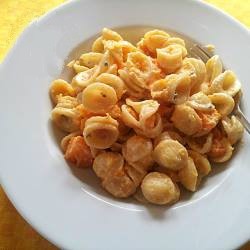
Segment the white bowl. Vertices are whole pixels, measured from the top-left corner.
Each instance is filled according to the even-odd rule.
[[[98,181],[89,171],[76,171],[71,169],[64,160],[50,122],[51,103],[48,94],[48,88],[51,81],[60,75],[65,60],[72,49],[80,43],[98,33],[104,27],[118,27],[132,25],[146,25],[170,29],[187,35],[203,44],[214,44],[218,53],[227,67],[235,71],[243,85],[243,103],[250,99],[250,76],[248,67],[250,51],[250,37],[248,31],[235,20],[205,3],[198,1],[114,1],[81,0],[83,1],[70,1],[32,23],[23,33],[8,55],[0,70],[1,94],[0,103],[2,136],[0,142],[0,169],[1,183],[9,197],[22,216],[44,236],[58,246],[65,249],[216,249],[234,249],[249,239],[250,231],[250,197],[249,138],[246,134],[242,145],[231,161],[212,175],[196,193],[185,198],[172,207],[162,207],[139,204],[131,200],[116,200],[102,190]],[[250,117],[249,105],[244,111]]]

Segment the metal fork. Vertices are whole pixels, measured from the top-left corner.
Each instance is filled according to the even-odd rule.
[[[244,114],[243,113],[240,107],[240,103],[242,95],[242,93],[243,92],[239,91],[234,98],[235,102],[235,106],[233,112],[234,115],[239,119],[246,130],[250,135],[250,124],[248,120]],[[204,62],[206,63],[208,60],[209,59],[213,56],[211,52],[209,52],[206,48],[201,46],[197,44],[193,44],[193,45],[189,50],[190,57],[191,56],[200,59]]]

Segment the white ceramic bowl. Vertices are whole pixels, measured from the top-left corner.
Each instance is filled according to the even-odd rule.
[[[0,101],[1,121],[0,126],[2,133],[0,144],[0,169],[1,183],[9,197],[22,216],[44,236],[60,247],[66,249],[219,249],[233,249],[249,239],[250,231],[250,198],[249,137],[245,135],[242,145],[231,161],[209,178],[198,192],[169,208],[138,204],[131,200],[115,200],[101,189],[98,180],[88,171],[81,171],[77,173],[67,165],[59,148],[49,119],[51,108],[48,92],[49,83],[60,74],[65,60],[72,49],[81,42],[98,33],[104,27],[118,27],[132,25],[147,25],[169,29],[188,35],[203,44],[214,44],[218,53],[227,67],[235,71],[243,85],[244,98],[243,103],[250,99],[250,76],[249,72],[250,38],[248,31],[235,20],[214,8],[199,1],[131,1],[109,1],[84,0],[80,1],[70,1],[34,22],[24,31],[8,55],[0,70],[1,96]],[[244,111],[250,118],[250,108],[246,106]]]

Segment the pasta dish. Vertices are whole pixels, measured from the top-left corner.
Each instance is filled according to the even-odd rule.
[[[92,46],[91,52],[85,53],[67,65],[75,74],[70,83],[61,79],[54,80],[50,87],[50,95],[55,106],[51,113],[51,119],[58,128],[67,133],[60,143],[66,160],[79,168],[92,168],[105,190],[115,197],[122,198],[141,195],[144,200],[157,205],[172,204],[178,201],[180,197],[180,185],[192,192],[196,191],[202,181],[212,171],[211,162],[219,163],[226,162],[232,157],[234,146],[241,138],[244,130],[242,124],[233,114],[237,95],[241,89],[241,85],[234,73],[230,70],[223,71],[223,66],[218,55],[214,55],[205,63],[199,59],[190,57],[185,46],[185,41],[177,37],[173,37],[161,30],[154,30],[147,32],[135,46],[121,37],[117,32],[104,28],[100,37],[95,40]]]

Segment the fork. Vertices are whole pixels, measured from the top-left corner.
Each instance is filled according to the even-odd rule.
[[[244,114],[243,113],[240,107],[240,103],[242,95],[241,89],[236,95],[234,98],[235,102],[235,106],[233,112],[234,115],[239,119],[246,130],[250,135],[250,124],[248,120]],[[197,44],[193,44],[193,45],[189,50],[189,52],[190,56],[200,59],[205,63],[213,56],[211,52],[207,51],[207,49]]]

